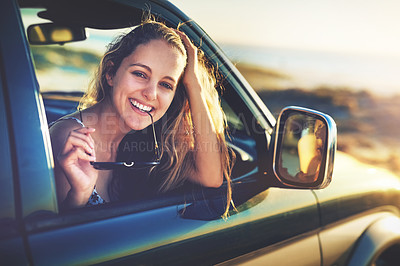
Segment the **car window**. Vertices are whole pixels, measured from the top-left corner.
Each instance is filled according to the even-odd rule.
[[[107,45],[117,36],[131,29],[130,28],[111,30],[98,30],[86,28],[88,39],[83,41],[70,43],[66,43],[62,45],[30,45],[30,48],[40,89],[44,99],[48,121],[50,123],[60,117],[76,110],[77,104],[81,95],[86,91],[94,74]],[[250,135],[242,121],[243,117],[234,111],[223,98],[221,103],[226,115],[229,128],[231,132],[238,132]],[[49,21],[37,17],[37,13],[42,9],[28,8],[24,8],[20,10],[26,30],[29,25],[37,23],[44,23]],[[60,94],[64,97],[63,110],[56,106],[59,102],[54,102],[60,99]]]
[[[85,92],[89,85],[107,45],[117,36],[131,29],[131,28],[108,30],[98,30],[86,28],[87,34],[87,40],[59,45],[30,45],[30,48],[39,85],[40,91],[44,96],[45,104],[49,103],[51,108],[51,100],[56,100],[60,98],[55,95],[60,92],[72,102],[68,107],[66,112],[59,112],[58,117],[74,111],[76,104],[83,92]],[[222,100],[222,106],[226,115],[229,128],[232,130],[246,132],[245,127],[239,114],[235,113],[226,101]],[[37,17],[37,13],[42,9],[28,8],[24,8],[20,10],[26,31],[28,26],[37,23],[44,23],[49,21]],[[50,115],[49,123],[55,119],[51,113]]]
[[[239,114],[236,113],[226,101],[226,100],[223,99],[221,102],[221,105],[223,109],[227,119],[228,127],[232,129],[233,130],[245,131],[245,127],[239,115]]]
[[[80,98],[89,85],[102,55],[105,51],[108,44],[117,36],[131,29],[129,28],[114,30],[99,30],[87,29],[88,39],[83,41],[71,43],[66,43],[62,45],[30,45],[30,49],[38,82],[45,106],[48,123],[52,122],[65,115],[75,111]],[[243,123],[244,119],[238,111],[233,109],[226,100],[222,99],[221,103],[225,112],[230,133],[229,140],[231,148],[236,152],[237,161],[233,173],[233,178],[237,178],[247,174],[255,169],[257,156],[255,147],[256,143],[249,131],[249,127]],[[22,8],[21,13],[25,29],[30,25],[37,23],[43,23],[47,21],[37,17],[37,13],[41,11],[40,9]],[[179,202],[188,200],[188,196],[183,196],[183,190],[177,190],[170,194],[175,198],[178,194],[178,199],[170,197],[168,201],[166,196],[158,202],[154,203],[142,204],[143,208],[154,208],[150,206],[157,206],[166,202]],[[197,197],[192,193],[192,186],[190,188],[193,198]],[[202,197],[208,193],[201,192]],[[222,195],[218,191],[217,195]]]
[[[91,77],[95,71],[102,55],[106,49],[106,45],[112,41],[117,35],[130,29],[104,30],[86,29],[87,33],[87,39],[79,42],[66,43],[62,45],[30,45],[32,55],[35,69],[41,93],[58,91],[61,92],[84,92],[89,85]],[[36,15],[42,9],[24,8],[21,11],[22,19],[26,30],[29,25],[37,23],[44,23],[49,21],[40,18]]]

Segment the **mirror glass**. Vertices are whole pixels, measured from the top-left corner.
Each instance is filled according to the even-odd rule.
[[[285,121],[283,127],[282,137],[279,148],[279,152],[277,155],[277,174],[290,183],[312,184],[317,181],[320,174],[321,166],[325,160],[327,135],[327,127],[325,122],[321,118],[302,113],[294,113],[289,115]]]
[[[86,36],[85,29],[81,27],[63,26],[58,25],[51,23],[45,23],[43,24],[38,24],[32,25],[28,27],[28,38],[30,43],[38,45],[39,44],[62,44],[68,42],[85,40]]]

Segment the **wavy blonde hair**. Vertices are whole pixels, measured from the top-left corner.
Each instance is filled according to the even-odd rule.
[[[166,156],[166,163],[159,166],[152,174],[162,174],[165,178],[158,190],[165,192],[179,186],[196,171],[195,158],[195,147],[194,132],[189,103],[185,88],[180,80],[173,100],[165,116],[166,120],[162,127],[161,134],[161,157]],[[106,74],[114,75],[119,67],[123,59],[133,53],[139,45],[148,43],[153,40],[164,40],[179,51],[186,58],[186,50],[181,39],[173,30],[162,23],[147,19],[127,34],[120,37],[110,44],[100,63],[96,74],[89,89],[82,98],[78,108],[83,109],[91,106],[109,96],[111,89],[107,82]],[[227,200],[225,213],[221,216],[226,217],[231,203],[232,195],[231,182],[230,178],[234,155],[227,146],[225,138],[226,128],[226,119],[220,104],[219,96],[216,87],[215,70],[205,57],[203,52],[198,48],[200,82],[203,87],[204,95],[218,139],[218,147],[211,147],[220,149],[223,174],[227,184]]]

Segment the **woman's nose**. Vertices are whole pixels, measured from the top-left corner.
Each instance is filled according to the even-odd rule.
[[[142,91],[143,95],[147,100],[152,101],[150,100],[155,100],[157,97],[157,84],[149,83],[147,87]]]

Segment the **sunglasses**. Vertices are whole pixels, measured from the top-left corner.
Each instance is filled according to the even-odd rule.
[[[153,118],[150,112],[145,112],[150,116],[151,120],[152,128],[154,141],[155,149],[155,160],[151,161],[147,161],[127,162],[90,162],[93,167],[98,170],[112,170],[120,168],[134,169],[150,167],[155,166],[160,164],[160,151],[158,145],[158,143],[156,137],[154,123]]]

